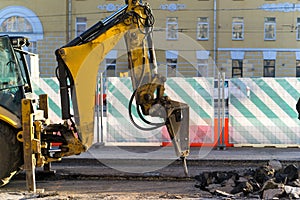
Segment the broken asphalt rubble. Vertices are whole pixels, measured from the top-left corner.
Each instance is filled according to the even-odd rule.
[[[228,198],[247,198],[280,199],[284,198],[291,199],[300,199],[300,190],[299,169],[295,164],[291,164],[284,167],[282,165],[279,161],[275,160],[271,160],[265,165],[259,167],[255,169],[251,169],[243,170],[243,172],[232,171],[224,172],[204,172],[200,174],[195,177],[196,181],[195,187],[199,188],[204,191],[207,191],[213,195],[224,196]]]

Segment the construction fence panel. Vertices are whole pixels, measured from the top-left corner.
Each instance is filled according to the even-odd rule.
[[[175,77],[173,78],[168,78],[165,87],[165,94],[174,100],[186,103],[190,106],[190,143],[214,143],[213,126],[214,117],[213,98],[213,78],[181,78]],[[155,143],[160,144],[166,142],[171,142],[165,127],[150,131],[143,131],[135,127],[131,121],[129,115],[129,101],[133,92],[132,89],[132,83],[130,78],[113,78],[107,78],[107,100],[107,142],[118,143],[126,143],[130,142],[135,143]],[[148,126],[140,120],[136,111],[136,105],[133,103],[132,112],[133,119],[139,126],[146,127]],[[161,119],[154,119],[154,122],[161,122]],[[146,117],[146,119],[152,122],[153,119]]]
[[[38,95],[43,94],[47,94],[48,96],[49,108],[48,112],[49,118],[53,123],[58,123],[62,122],[60,95],[59,83],[57,79],[58,78],[41,78],[37,79],[33,79],[32,83],[33,89],[34,94],[38,96]]]
[[[238,145],[244,144],[249,145],[300,145],[300,126],[296,109],[296,104],[300,96],[300,79],[296,78],[235,78],[230,80],[229,97],[230,101],[229,106],[229,133],[230,143]]]
[[[234,78],[229,80],[229,125],[228,132],[224,133],[229,135],[229,143],[237,145],[300,145],[300,124],[295,107],[297,101],[300,96],[300,78]],[[191,144],[201,145],[205,144],[216,143],[216,135],[213,131],[217,125],[214,121],[213,92],[213,78],[206,78],[199,77],[195,78],[168,78],[165,85],[166,91],[164,92],[174,100],[187,103],[190,107],[190,137]],[[170,142],[167,131],[165,127],[152,131],[142,131],[134,126],[129,119],[128,107],[130,98],[133,92],[130,78],[109,78],[106,82],[107,107],[105,120],[106,126],[104,125],[105,143],[114,143],[119,142],[128,144],[131,142],[160,144],[164,142]],[[57,123],[61,122],[61,114],[59,90],[59,84],[57,78],[42,78],[32,81],[35,95],[44,94],[48,94],[49,98],[49,114],[51,121]],[[137,114],[134,103],[132,110],[134,120],[139,124],[144,126]]]

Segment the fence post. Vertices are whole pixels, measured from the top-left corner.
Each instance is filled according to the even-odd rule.
[[[226,149],[225,140],[225,72],[223,72],[222,75],[222,130],[221,128],[222,134],[222,147],[224,151]]]
[[[222,76],[220,72],[218,72],[218,144],[217,149],[220,150],[224,150],[226,149],[225,142],[224,126],[225,122],[225,94],[225,74],[223,71]],[[221,117],[221,108],[222,110],[222,120]]]
[[[100,136],[101,136],[100,139],[101,143],[104,144],[104,140],[103,133],[104,135],[103,128],[103,122],[104,112],[103,108],[104,106],[103,101],[104,89],[103,84],[104,86],[103,77],[103,73],[100,73],[100,129],[101,127]]]
[[[97,129],[96,127],[97,135],[97,143],[103,144],[104,143],[103,136],[103,77],[102,73],[99,73],[97,77],[96,96],[96,123]]]
[[[221,138],[220,129],[220,125],[221,127],[220,120],[221,116],[220,115],[220,101],[221,101],[220,97],[221,99],[220,94],[221,93],[220,86],[220,72],[218,72],[218,96],[217,107],[218,111],[217,113],[218,123],[217,127],[218,125],[218,144],[217,148],[218,146],[218,150],[221,145],[220,136]]]

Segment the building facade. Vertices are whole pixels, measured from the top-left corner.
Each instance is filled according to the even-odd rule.
[[[281,0],[259,0],[255,1],[243,0],[167,0],[155,1],[149,0],[155,19],[155,25],[153,37],[156,49],[159,72],[168,77],[211,77],[216,76],[217,69],[225,73],[227,78],[238,77],[300,77],[300,0],[285,1]],[[42,0],[2,0],[0,4],[0,34],[19,35],[24,35],[30,38],[32,44],[29,50],[39,54],[40,77],[55,77],[56,60],[53,52],[78,35],[98,21],[107,17],[124,5],[124,0],[54,0],[50,1]],[[100,71],[106,76],[126,76],[128,71],[127,66],[127,56],[124,41],[120,41],[99,65]]]
[[[299,50],[300,44],[299,31],[300,13],[300,1],[293,1],[270,0],[250,1],[224,0],[218,1],[217,30],[217,63],[221,70],[226,72],[227,76],[236,77],[299,77]]]

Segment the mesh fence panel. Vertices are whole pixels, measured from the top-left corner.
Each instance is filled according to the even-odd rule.
[[[294,78],[239,78],[230,80],[230,90],[229,119],[230,125],[229,130],[230,142],[237,144],[300,144],[300,130],[297,112],[295,108],[297,100],[300,96],[300,79]]]

